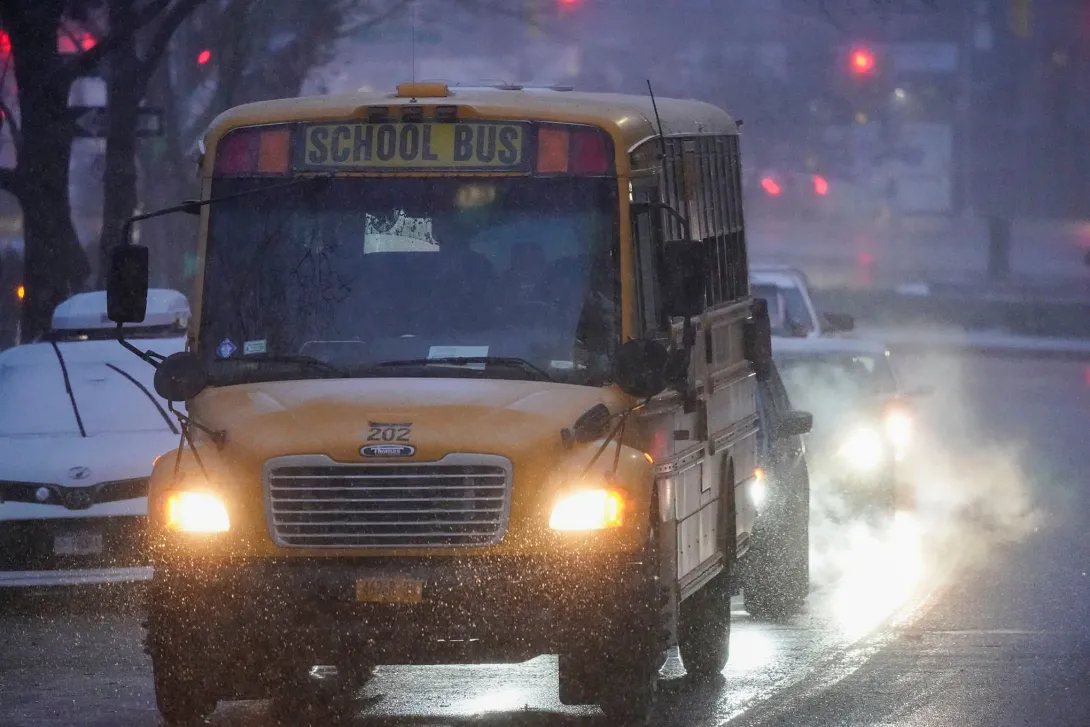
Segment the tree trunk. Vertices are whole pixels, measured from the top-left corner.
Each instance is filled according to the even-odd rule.
[[[24,340],[31,340],[48,329],[54,307],[84,285],[90,271],[71,220],[69,193],[69,168],[74,127],[67,107],[72,78],[65,72],[57,48],[57,33],[60,11],[57,3],[34,0],[20,12],[5,12],[4,18],[18,62],[14,66],[18,86],[22,137],[15,175],[22,208],[25,246],[24,281],[26,292],[22,314],[22,335]]]
[[[125,223],[132,216],[137,205],[136,136],[140,105],[146,91],[140,60],[136,55],[134,40],[131,34],[110,55],[106,70],[108,120],[103,180],[103,212],[99,243],[99,285],[104,288],[112,249],[127,242],[123,237]],[[110,5],[112,27],[126,28],[133,26],[132,5],[128,0],[118,0]]]
[[[121,69],[115,72],[116,64],[111,63],[111,70],[107,84],[108,104],[108,124],[103,181],[103,214],[99,245],[99,284],[104,287],[111,253],[116,246],[124,244],[123,233],[126,221],[132,216],[137,205],[136,132],[142,93],[132,86],[132,75]]]

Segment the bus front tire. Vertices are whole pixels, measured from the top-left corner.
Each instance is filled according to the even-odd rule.
[[[175,727],[199,724],[214,712],[217,702],[205,683],[200,665],[189,661],[177,654],[165,654],[161,652],[152,656],[153,675],[156,705],[166,724]]]
[[[206,661],[192,651],[204,641],[193,634],[181,620],[172,617],[153,605],[149,610],[147,625],[147,649],[151,658],[156,705],[166,724],[175,727],[199,724],[214,712],[218,700],[213,691],[210,682],[215,672]]]
[[[567,705],[597,704],[605,714],[610,724],[618,726],[644,724],[649,718],[657,700],[660,677],[659,673],[666,661],[668,636],[665,607],[669,600],[668,595],[659,585],[657,531],[652,527],[640,568],[638,588],[631,603],[638,607],[628,614],[618,614],[619,618],[607,628],[602,638],[592,638],[560,654],[558,672],[560,702]]]

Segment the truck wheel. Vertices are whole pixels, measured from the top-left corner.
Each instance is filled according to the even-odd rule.
[[[626,613],[619,613],[600,638],[588,640],[581,648],[560,654],[558,673],[560,701],[566,705],[598,704],[612,726],[643,724],[648,719],[657,699],[660,671],[666,660],[668,633],[665,610],[668,595],[659,585],[659,548],[657,527],[650,527],[648,543],[636,576],[639,582],[632,601],[632,609]]]
[[[701,681],[721,674],[728,661],[731,624],[731,596],[729,566],[700,590],[681,603],[678,630],[679,648],[686,672]]]
[[[746,556],[745,578],[743,584],[743,601],[745,610],[755,618],[765,620],[784,620],[800,610],[809,592],[809,519],[808,492],[805,498],[799,497],[796,502],[784,503],[789,505],[780,517],[768,519],[756,527],[750,549]]]
[[[167,725],[188,725],[200,723],[214,712],[218,701],[209,685],[209,674],[213,672],[198,654],[206,640],[187,636],[187,630],[184,624],[177,624],[171,617],[159,612],[154,607],[150,610],[148,624],[148,643],[152,664],[153,680],[157,707]]]

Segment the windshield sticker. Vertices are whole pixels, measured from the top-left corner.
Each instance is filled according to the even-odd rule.
[[[432,346],[429,350],[428,359],[481,358],[488,356],[489,346]],[[481,370],[485,369],[485,363],[469,363],[464,365],[468,368]]]
[[[222,359],[229,358],[238,350],[234,343],[228,338],[220,343],[216,350],[218,357]]]
[[[575,366],[573,361],[558,360],[554,360],[550,362],[550,368],[561,370],[574,370]]]
[[[266,353],[267,349],[266,340],[264,339],[249,341],[244,342],[243,351],[244,355],[261,354]]]

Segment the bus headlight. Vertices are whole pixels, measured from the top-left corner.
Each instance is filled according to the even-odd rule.
[[[215,533],[229,531],[230,523],[225,503],[217,496],[208,492],[188,491],[174,491],[167,494],[165,505],[166,519],[166,527],[171,530],[192,533]]]
[[[873,472],[883,465],[886,455],[886,445],[881,432],[873,427],[861,426],[850,431],[848,435],[843,441],[837,452],[838,456],[846,465],[859,472]]]
[[[599,489],[588,489],[569,494],[558,501],[553,507],[548,526],[555,531],[590,531],[618,527],[623,524],[625,500],[623,494],[615,490]]]

